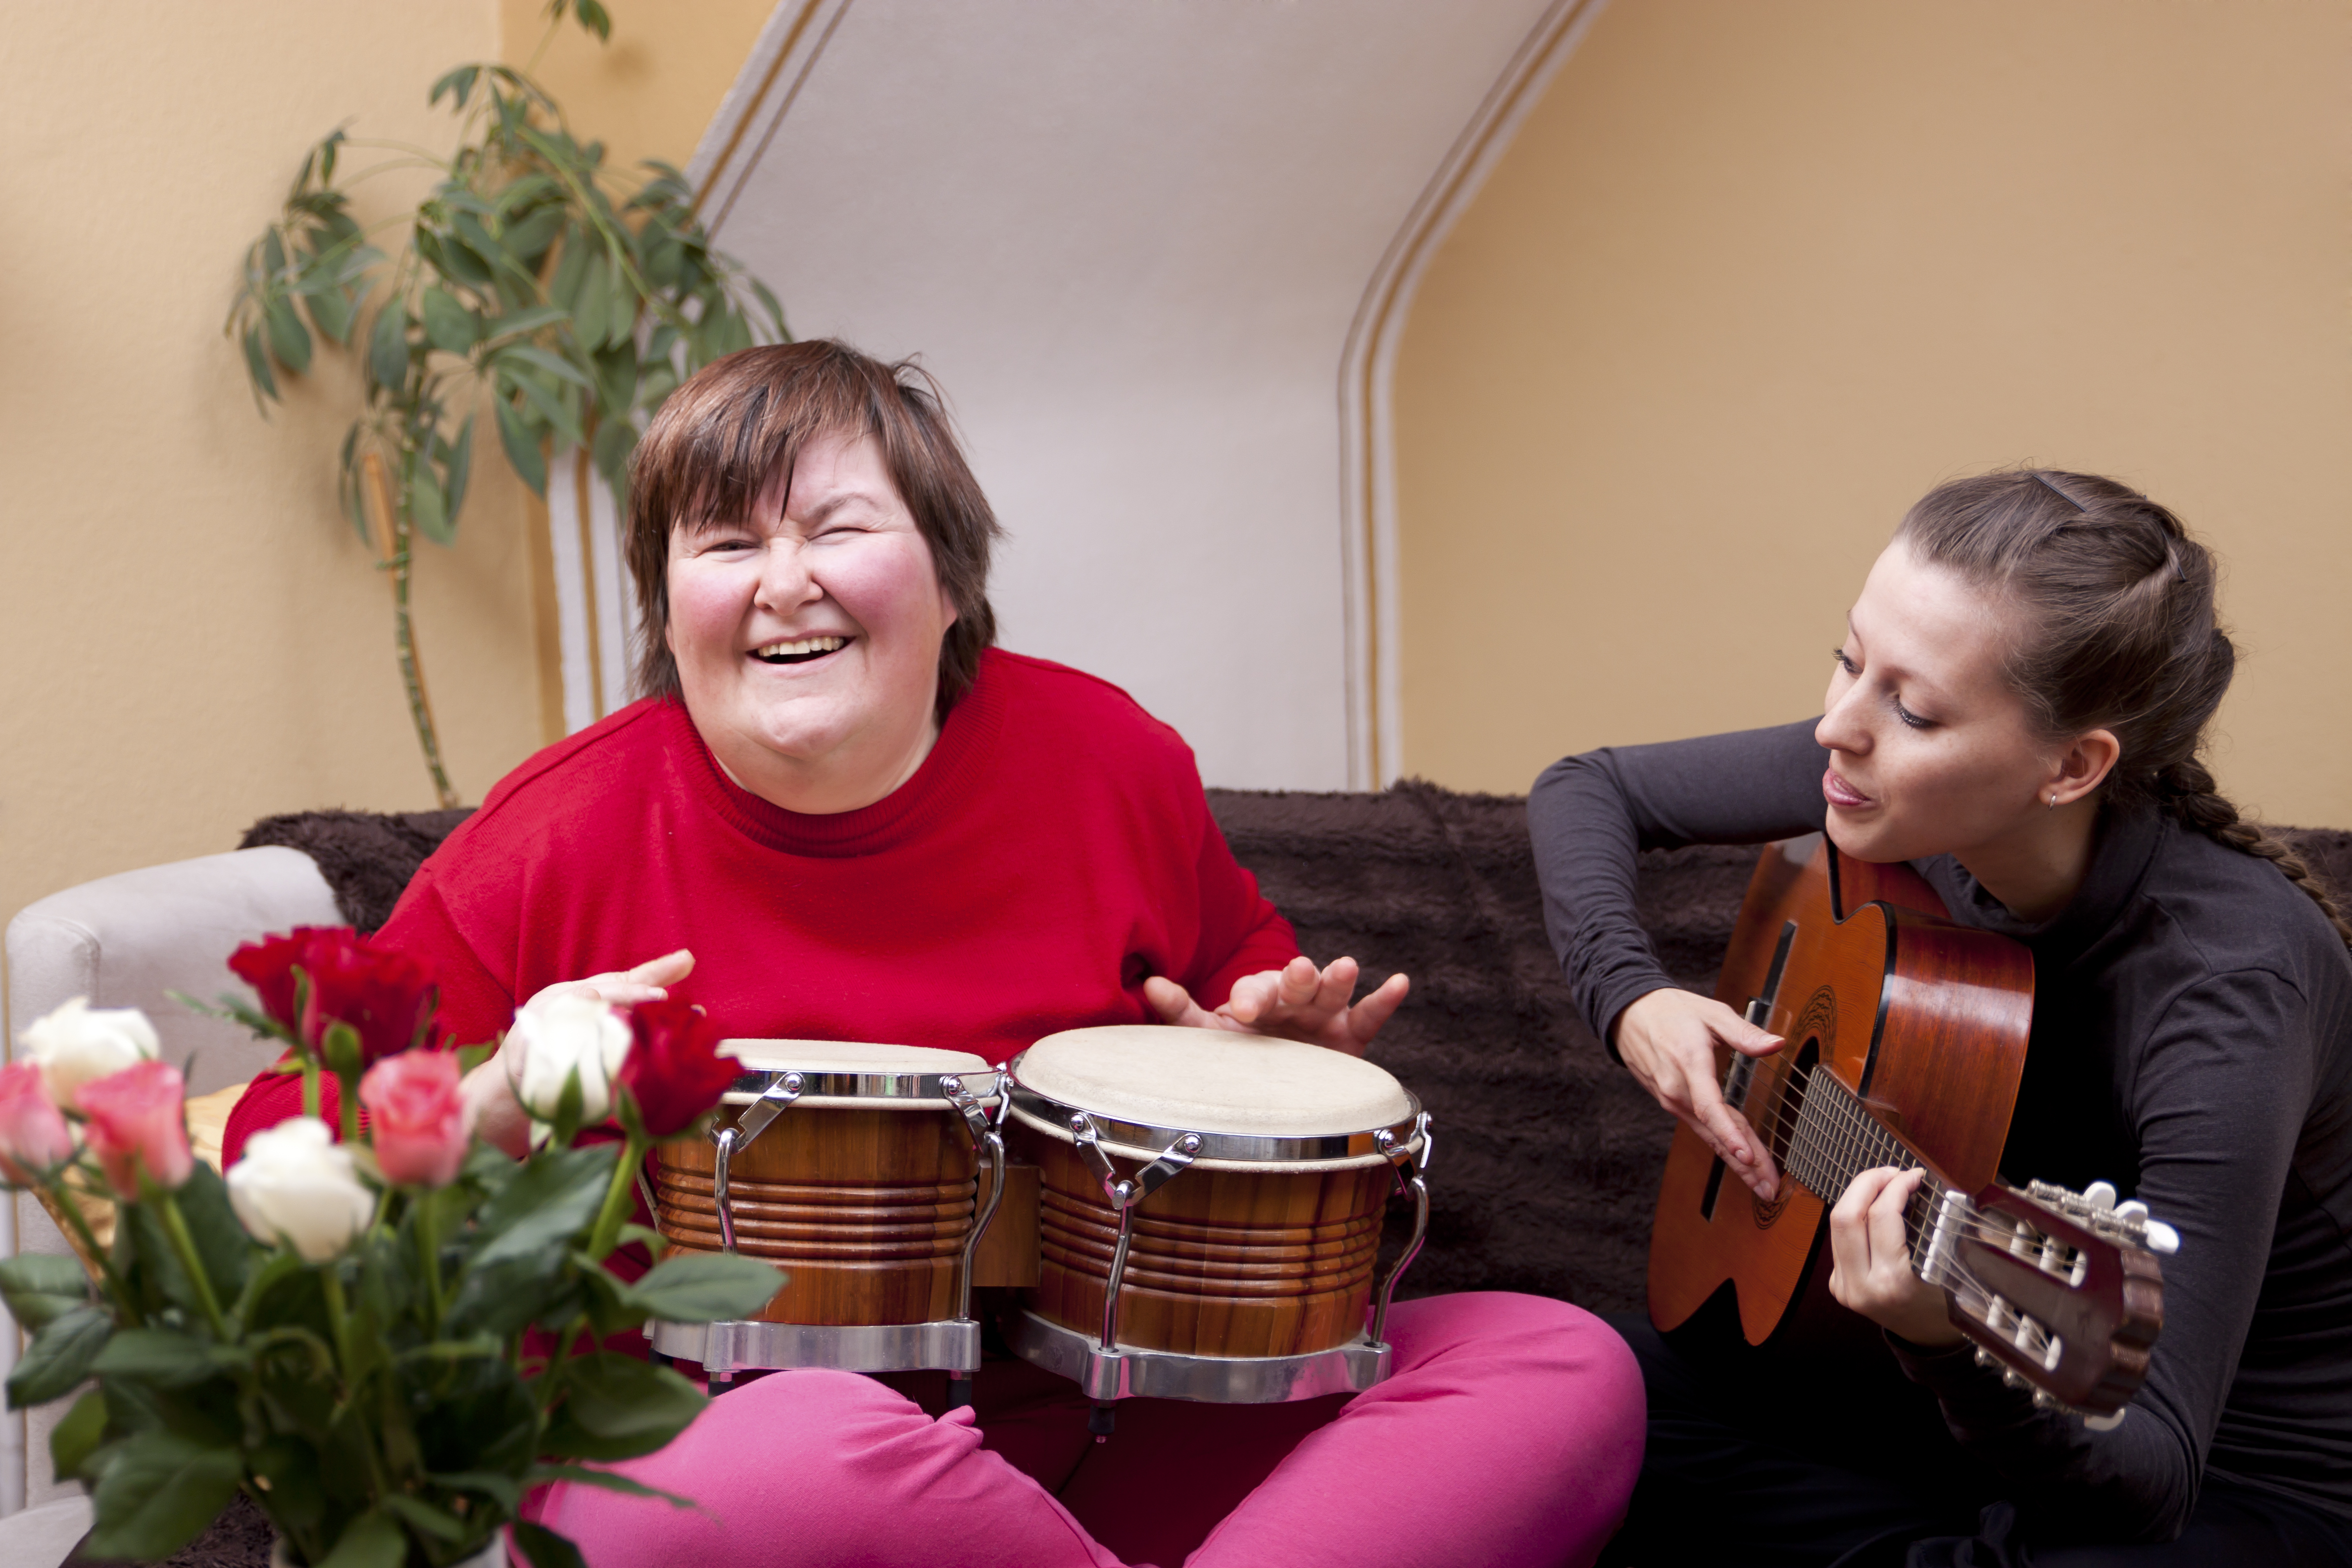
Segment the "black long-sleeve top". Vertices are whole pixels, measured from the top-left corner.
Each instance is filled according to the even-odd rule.
[[[1906,1373],[1937,1394],[1954,1438],[2016,1488],[2019,1500],[2064,1507],[2075,1521],[2116,1541],[2171,1539],[2186,1522],[2208,1470],[2352,1518],[2352,955],[2315,905],[2274,868],[2149,810],[2105,813],[2084,885],[2060,915],[2039,924],[2018,921],[1949,856],[1915,862],[1958,921],[2021,941],[2034,955],[2036,993],[2028,1061],[2000,1169],[2006,1181],[2110,1182],[2180,1232],[2179,1253],[2164,1260],[2164,1324],[2147,1378],[2120,1427],[2104,1434],[2045,1412],[1974,1364],[1969,1345],[1930,1354],[1895,1344]],[[1634,858],[1643,848],[1759,842],[1822,830],[1824,752],[1810,722],[1574,756],[1546,769],[1529,797],[1529,821],[1551,940],[1577,999],[1603,1041],[1626,1005],[1670,984],[1634,918]]]

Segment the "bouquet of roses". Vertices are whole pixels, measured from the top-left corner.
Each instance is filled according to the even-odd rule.
[[[656,1451],[696,1417],[705,1395],[680,1375],[604,1342],[650,1320],[707,1321],[747,1316],[779,1287],[775,1268],[750,1258],[663,1254],[659,1237],[630,1222],[633,1188],[653,1143],[694,1132],[736,1074],[707,1018],[676,1000],[620,1010],[570,994],[523,1008],[508,1051],[519,1096],[535,1119],[533,1150],[519,1162],[469,1136],[461,1072],[497,1047],[457,1051],[436,1032],[434,984],[417,964],[341,929],[306,928],[239,949],[230,965],[258,994],[259,1010],[228,1000],[229,1012],[290,1049],[280,1069],[303,1075],[305,1114],[254,1136],[225,1179],[191,1154],[182,1080],[143,1015],[69,1002],[25,1031],[25,1058],[0,1071],[0,1179],[40,1192],[83,1259],[26,1255],[0,1262],[0,1295],[32,1339],[5,1386],[12,1409],[57,1399],[95,1378],[51,1436],[56,1472],[92,1489],[95,1556],[161,1559],[200,1532],[240,1489],[269,1517],[290,1560],[318,1568],[442,1568],[495,1550],[502,1526],[536,1568],[577,1568],[573,1543],[519,1516],[530,1488],[561,1479],[643,1494],[647,1489],[592,1465]],[[633,1283],[606,1271],[606,1258],[637,1240],[659,1260]],[[110,1195],[120,1205],[111,1246],[101,1246],[78,1199]],[[341,1139],[318,1117],[323,1073],[338,1079]],[[621,1136],[579,1136],[614,1121]]]

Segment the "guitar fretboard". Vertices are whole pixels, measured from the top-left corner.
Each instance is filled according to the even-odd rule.
[[[1788,1091],[1798,1099],[1797,1113],[1772,1151],[1782,1171],[1828,1204],[1834,1205],[1856,1174],[1881,1166],[1910,1171],[1922,1163],[1841,1080],[1817,1065],[1809,1072],[1791,1078]],[[1915,1258],[1947,1188],[1931,1171],[1906,1210],[1906,1232]]]

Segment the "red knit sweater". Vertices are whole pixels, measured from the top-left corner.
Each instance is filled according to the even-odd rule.
[[[1213,1008],[1243,975],[1280,966],[1298,952],[1293,931],[1234,859],[1208,811],[1189,747],[1116,687],[1062,666],[992,649],[914,778],[880,802],[854,812],[812,816],[781,810],[729,783],[677,702],[643,700],[541,752],[509,775],[416,875],[377,940],[417,956],[439,975],[442,1021],[466,1044],[496,1038],[520,1003],[549,984],[629,967],[682,946],[695,953],[695,972],[674,993],[703,1005],[730,1037],[865,1040],[966,1049],[999,1063],[1043,1035],[1068,1027],[1153,1020],[1141,989],[1147,975],[1172,976]],[[228,1121],[224,1154],[233,1163],[248,1135],[299,1112],[299,1079],[266,1075],[249,1088]]]

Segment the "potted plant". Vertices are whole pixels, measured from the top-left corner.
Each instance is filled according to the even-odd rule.
[[[488,61],[455,67],[432,85],[429,103],[447,101],[461,128],[449,155],[331,132],[302,159],[280,216],[248,248],[226,330],[240,344],[258,408],[279,396],[279,377],[307,374],[322,342],[352,354],[360,374],[363,406],[341,444],[339,489],[344,512],[393,584],[395,652],[421,748],[442,806],[458,804],[441,759],[408,606],[415,537],[451,544],[467,494],[479,416],[486,411],[514,471],[544,498],[551,442],[584,447],[617,497],[642,424],[684,378],[723,353],[789,335],[775,295],[710,244],[682,174],[656,161],[635,181],[607,168],[602,143],[574,134],[556,100],[524,70]],[[425,167],[437,178],[415,207],[363,226],[351,211],[352,187],[390,172]],[[568,13],[603,41],[612,20],[598,0],[551,0],[539,55]],[[375,161],[354,172],[349,154],[361,150]]]
[[[749,1258],[661,1254],[660,1237],[629,1222],[635,1181],[655,1142],[693,1134],[736,1073],[708,1019],[680,1001],[618,1010],[575,997],[524,1010],[530,1071],[518,1087],[538,1121],[536,1145],[521,1162],[469,1138],[457,1084],[467,1060],[436,1028],[432,982],[413,962],[339,929],[306,929],[241,948],[231,964],[259,994],[259,1010],[229,1005],[261,1033],[283,1041],[314,1111],[323,1071],[340,1080],[341,1138],[313,1114],[255,1135],[225,1179],[190,1152],[181,1080],[143,1016],[68,1003],[25,1032],[26,1057],[0,1071],[0,1179],[37,1191],[81,1257],[21,1256],[0,1263],[0,1296],[32,1338],[5,1387],[11,1408],[43,1403],[94,1380],[52,1434],[56,1474],[82,1480],[94,1499],[93,1555],[155,1561],[198,1535],[240,1489],[273,1521],[279,1562],[315,1568],[434,1568],[499,1562],[502,1530],[535,1568],[578,1568],[573,1543],[521,1516],[530,1489],[559,1479],[646,1493],[597,1464],[655,1452],[697,1415],[705,1394],[677,1373],[609,1344],[648,1320],[704,1321],[744,1316],[774,1295],[778,1271]],[[76,1199],[97,1193],[119,1204],[112,1245],[100,1247]],[[607,1271],[605,1260],[634,1241],[659,1259],[634,1281]]]

